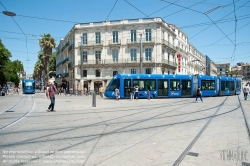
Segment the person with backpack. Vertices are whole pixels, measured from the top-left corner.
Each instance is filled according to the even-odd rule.
[[[248,94],[249,92],[250,94],[250,90],[248,84],[247,84],[243,87],[244,99],[245,100],[247,100]]]
[[[202,95],[202,91],[201,93],[200,87],[198,87],[196,97],[196,103],[197,101],[198,96],[203,103]]]
[[[56,110],[54,110],[55,102],[55,94],[56,90],[53,83],[51,83],[49,88],[48,89],[47,94],[47,98],[50,99],[51,102],[49,106],[47,111],[50,112],[51,111],[52,112]]]

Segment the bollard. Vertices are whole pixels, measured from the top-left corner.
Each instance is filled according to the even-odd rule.
[[[92,95],[92,107],[96,107],[96,95],[95,90]]]
[[[148,89],[148,100],[150,100],[150,91]]]

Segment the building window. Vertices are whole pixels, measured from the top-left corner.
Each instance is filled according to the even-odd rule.
[[[145,30],[146,32],[146,41],[151,41],[151,29],[147,29]]]
[[[151,68],[146,68],[146,74],[151,74]]]
[[[87,61],[87,51],[83,51],[83,62],[86,63]]]
[[[83,44],[87,44],[87,40],[88,42],[87,37],[87,33],[83,33],[82,38],[82,42]]]
[[[112,56],[113,62],[118,62],[118,50],[112,50]]]
[[[136,30],[131,30],[131,40],[132,42],[136,41]]]
[[[168,74],[170,74],[170,71],[168,71]]]
[[[113,71],[113,77],[118,74],[118,71]]]
[[[146,48],[145,51],[146,55],[146,59],[144,60],[148,61],[151,61],[152,59],[152,49],[150,48]]]
[[[83,70],[83,77],[87,77],[87,70]]]
[[[118,31],[113,31],[113,43],[118,43]]]
[[[220,71],[222,71],[222,68],[220,68]]]
[[[100,32],[97,32],[95,33],[96,37],[96,44],[100,44],[101,42],[101,37]]]
[[[136,69],[131,69],[131,74],[136,74]]]
[[[95,51],[96,64],[97,64],[101,63],[101,51]]]
[[[95,77],[100,77],[101,73],[100,70],[96,70],[95,75],[97,76]]]
[[[131,57],[131,61],[136,61],[137,57],[136,56],[136,49],[131,49],[130,52]]]

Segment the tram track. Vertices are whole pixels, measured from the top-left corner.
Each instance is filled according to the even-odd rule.
[[[7,111],[11,110],[13,108],[21,101],[24,96],[23,94],[22,97],[12,106],[6,110],[0,113],[0,115],[6,112]]]
[[[222,102],[218,108],[213,114],[213,115],[207,117],[201,118],[204,119],[208,119],[206,123],[204,125],[192,140],[182,152],[178,157],[173,163],[172,166],[178,166],[189,152],[189,151],[196,143],[199,139],[202,134],[211,122],[213,118],[219,116],[235,111],[240,108],[242,111],[246,126],[248,134],[249,139],[250,137],[249,124],[245,115],[245,112],[243,108],[240,100],[238,95],[238,97],[239,105],[235,108],[228,111],[223,112],[218,114],[218,113],[225,102],[228,98],[228,95],[227,98]]]
[[[240,100],[240,98],[238,95],[238,99],[240,103],[240,105],[243,115],[246,127],[248,133],[248,137],[250,141],[250,124],[246,116],[245,109],[244,109]]]
[[[14,112],[19,112],[15,114],[21,114],[21,116],[15,117],[14,116],[9,119],[13,118],[14,119],[10,122],[7,122],[7,123],[0,126],[0,131],[1,131],[14,124],[20,121],[21,120],[33,110],[35,106],[35,102],[34,95],[32,95],[32,102],[31,106],[32,105],[30,109],[28,109],[28,111],[21,112],[20,110],[20,112],[16,111],[11,111]],[[26,104],[25,104],[28,98],[28,96],[27,95],[23,95],[20,100],[16,103],[10,108],[3,112],[2,112],[0,117],[7,116],[7,114],[5,113],[10,113],[6,111],[15,110],[19,110],[24,109],[25,111],[26,107],[25,109]],[[18,104],[22,102],[24,102],[21,107],[19,106],[18,108]],[[6,118],[5,119],[6,121]]]

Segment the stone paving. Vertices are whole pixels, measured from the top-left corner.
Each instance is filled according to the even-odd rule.
[[[1,165],[21,165],[20,161],[27,162],[22,165],[82,165],[90,166],[94,165],[111,166],[160,166],[173,165],[178,158],[188,146],[214,113],[218,110],[215,117],[211,121],[195,143],[189,151],[191,155],[186,155],[180,163],[181,166],[202,165],[223,165],[227,166],[236,165],[242,165],[242,162],[250,163],[250,143],[245,123],[238,99],[238,96],[204,98],[204,102],[194,102],[195,98],[157,99],[145,100],[147,99],[132,100],[124,99],[119,101],[97,97],[97,107],[92,107],[92,96],[56,96],[56,104],[55,108],[56,112],[46,112],[50,100],[45,98],[43,93],[38,93],[33,96],[35,96],[35,107],[22,119],[16,123],[0,131],[0,157]],[[0,107],[0,113],[9,108],[19,100],[22,95],[9,95],[0,99],[0,103],[5,103],[4,107]],[[250,122],[250,115],[249,110],[250,100],[246,101],[243,100],[243,95],[238,95]],[[29,109],[32,101],[23,104]],[[15,112],[19,112],[15,107]]]

